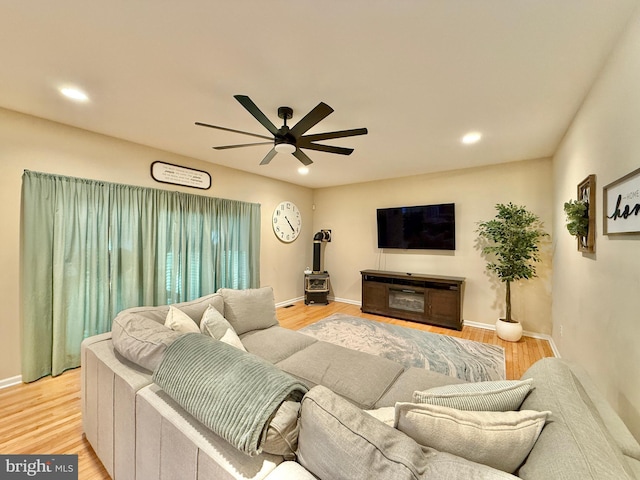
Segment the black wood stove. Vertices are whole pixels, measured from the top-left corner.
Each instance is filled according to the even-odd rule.
[[[329,230],[322,230],[314,235],[313,244],[313,271],[309,274],[305,274],[304,282],[305,300],[305,304],[329,304],[328,297],[330,288],[329,281],[330,277],[327,271],[322,271],[321,260],[321,247],[323,242],[330,242],[331,236]]]

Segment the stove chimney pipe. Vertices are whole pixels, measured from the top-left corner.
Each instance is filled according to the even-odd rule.
[[[320,273],[321,265],[321,244],[325,237],[324,233],[320,231],[315,234],[313,240],[313,273]]]

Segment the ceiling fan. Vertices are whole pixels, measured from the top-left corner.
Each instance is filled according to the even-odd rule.
[[[233,97],[271,133],[273,137],[198,122],[194,123],[197,125],[252,136],[270,141],[235,145],[218,146],[213,148],[219,150],[251,146],[272,144],[273,148],[269,151],[259,165],[267,165],[277,153],[291,153],[302,163],[306,166],[314,162],[300,149],[307,149],[345,155],[351,154],[354,149],[318,144],[313,142],[324,140],[368,134],[367,128],[363,128],[305,135],[306,132],[334,111],[330,106],[321,102],[291,128],[287,127],[287,121],[293,117],[293,109],[289,107],[278,107],[278,117],[284,120],[284,125],[278,129],[263,113],[247,95],[236,95]]]

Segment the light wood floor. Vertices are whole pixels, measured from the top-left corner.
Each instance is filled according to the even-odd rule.
[[[0,454],[78,454],[79,480],[101,480],[110,478],[83,435],[81,420],[80,385],[80,367],[66,372],[58,377],[46,377],[30,384],[21,384],[0,390]]]
[[[0,454],[77,454],[79,458],[79,480],[95,480],[110,479],[105,470],[82,434],[80,394],[80,367],[54,378],[48,377],[30,384],[22,384],[0,390]],[[362,314],[358,306],[335,302],[325,306],[312,305],[306,306],[303,301],[277,309],[277,316],[282,326],[293,329],[299,329],[334,313],[343,313],[486,343],[502,345],[505,349],[508,379],[518,378],[533,363],[543,357],[554,356],[547,341],[526,337],[516,343],[508,343],[498,339],[493,331],[465,326],[461,332],[368,314]]]

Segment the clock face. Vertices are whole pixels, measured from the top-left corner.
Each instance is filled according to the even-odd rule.
[[[288,201],[284,201],[279,204],[273,212],[272,223],[275,235],[282,241],[287,243],[292,242],[297,238],[300,233],[302,225],[302,220],[300,212],[296,206],[296,205]]]

